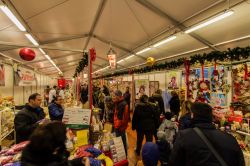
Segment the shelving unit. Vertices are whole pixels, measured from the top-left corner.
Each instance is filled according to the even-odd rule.
[[[7,141],[12,143],[16,142],[15,141],[14,121],[15,111],[14,107],[5,107],[4,109],[0,110],[0,145],[2,145],[2,144],[7,137],[13,133],[13,140]]]

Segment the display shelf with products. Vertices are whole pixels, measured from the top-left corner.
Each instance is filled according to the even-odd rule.
[[[13,139],[15,140],[14,125],[15,109],[14,104],[13,97],[5,97],[0,99],[0,145],[2,145],[3,140],[7,138],[7,137],[13,133],[14,133]]]

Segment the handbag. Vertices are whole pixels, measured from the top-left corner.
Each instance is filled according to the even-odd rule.
[[[226,162],[223,160],[223,159],[215,149],[211,143],[207,138],[202,132],[199,128],[195,127],[196,128],[193,128],[196,133],[203,141],[207,146],[208,148],[216,158],[219,162],[221,166],[227,166]]]

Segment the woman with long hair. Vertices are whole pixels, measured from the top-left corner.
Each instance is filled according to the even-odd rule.
[[[179,116],[179,130],[184,130],[182,129],[190,128],[192,124],[191,123],[191,110],[192,102],[190,101],[184,101],[181,107],[181,110]]]

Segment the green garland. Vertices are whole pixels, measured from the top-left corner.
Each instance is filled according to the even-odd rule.
[[[192,56],[189,58],[190,62],[190,65],[193,65],[197,63],[203,64],[205,62],[209,62],[222,61],[229,62],[238,61],[244,59],[248,59],[250,56],[250,48],[249,46],[244,48],[238,47],[231,49],[229,47],[227,51],[213,51],[209,53],[200,54],[196,54]],[[109,77],[124,75],[136,73],[137,74],[141,73],[145,73],[153,71],[168,70],[176,69],[184,64],[185,58],[179,58],[181,59],[171,61],[169,62],[167,61],[163,63],[158,63],[152,66],[148,66],[136,69],[132,69],[121,71],[116,72],[114,73],[101,76],[94,78],[97,79]]]
[[[73,76],[74,78],[77,77],[77,73],[78,74],[84,70],[84,68],[88,66],[88,53],[86,52],[84,52],[83,57],[79,62],[78,66],[76,67],[75,72]]]

